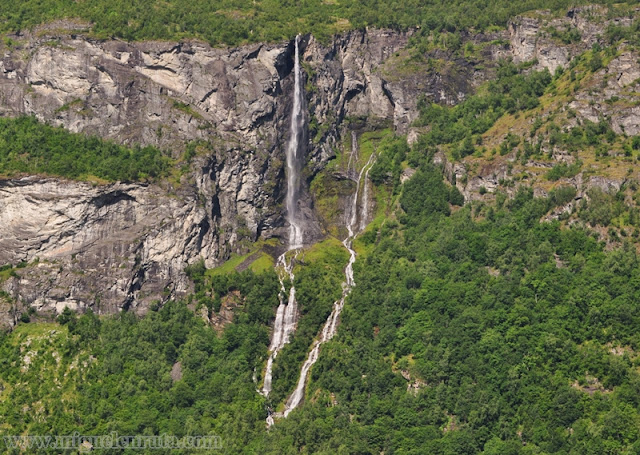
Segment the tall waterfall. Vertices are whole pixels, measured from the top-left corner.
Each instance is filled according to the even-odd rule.
[[[294,79],[294,92],[293,107],[291,116],[290,133],[290,137],[286,152],[287,170],[287,186],[286,201],[287,219],[289,223],[289,249],[294,249],[302,247],[303,243],[303,224],[300,219],[297,202],[299,195],[299,181],[303,158],[300,152],[300,143],[304,136],[304,116],[303,109],[304,103],[299,56],[299,36],[297,36],[295,42]]]
[[[289,340],[296,327],[298,315],[297,303],[295,295],[293,265],[297,252],[291,260],[287,261],[287,253],[292,250],[297,250],[303,246],[303,223],[300,217],[297,203],[300,191],[300,174],[304,157],[300,150],[304,137],[304,97],[299,59],[299,35],[295,41],[294,77],[294,94],[290,128],[290,136],[286,151],[287,179],[286,210],[289,227],[288,248],[278,259],[276,266],[279,270],[280,291],[279,296],[280,302],[278,307],[269,349],[270,353],[267,363],[263,386],[261,393],[266,397],[272,391],[272,373],[273,363],[278,353]],[[271,409],[266,423],[270,426],[274,423]],[[287,299],[285,283],[287,277],[291,283]]]
[[[342,243],[349,252],[350,258],[345,269],[345,275],[346,281],[343,285],[343,292],[341,298],[333,304],[333,309],[323,327],[320,337],[315,340],[306,360],[302,366],[300,376],[296,388],[285,404],[284,418],[300,404],[304,396],[305,386],[309,371],[318,359],[321,345],[330,340],[335,335],[340,314],[344,306],[345,300],[355,285],[353,270],[353,265],[356,259],[356,254],[352,247],[353,240],[363,227],[362,220],[366,220],[368,212],[368,195],[362,201],[360,230],[358,229],[357,218],[358,196],[360,185],[363,175],[368,175],[369,170],[373,164],[374,157],[373,153],[365,165],[360,171],[356,181],[356,188],[346,214],[346,221],[348,236]],[[354,133],[352,147],[352,155],[357,154],[357,143]],[[349,168],[357,163],[357,156],[350,158]],[[369,190],[365,180],[365,191]]]

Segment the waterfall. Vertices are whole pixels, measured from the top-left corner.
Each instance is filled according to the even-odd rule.
[[[303,227],[299,216],[297,203],[299,195],[299,178],[303,160],[300,151],[300,143],[304,136],[304,118],[303,107],[304,103],[302,85],[299,57],[299,36],[297,36],[295,42],[294,77],[294,96],[290,127],[290,137],[286,152],[287,172],[287,184],[286,203],[287,217],[289,224],[289,249],[296,249],[302,247],[303,243]]]
[[[289,227],[288,249],[278,259],[276,266],[279,271],[280,290],[278,307],[271,339],[263,386],[260,392],[267,398],[272,389],[272,371],[273,363],[278,353],[289,340],[296,327],[298,314],[294,283],[293,265],[299,251],[303,244],[303,223],[300,216],[297,203],[299,197],[300,177],[303,161],[300,145],[304,140],[304,104],[299,57],[299,35],[295,41],[294,80],[294,94],[290,128],[290,136],[286,151],[287,179],[286,210]],[[341,298],[333,304],[332,310],[322,329],[320,336],[314,342],[302,368],[296,388],[285,404],[285,411],[281,414],[268,409],[267,426],[274,425],[274,416],[286,416],[301,403],[309,371],[318,359],[321,345],[333,338],[336,332],[340,314],[344,306],[345,300],[355,285],[353,270],[356,254],[352,247],[355,236],[365,227],[368,216],[368,173],[373,164],[374,154],[369,159],[357,175],[355,191],[345,214],[348,234],[342,243],[351,256],[345,269],[345,281]],[[357,133],[352,132],[352,148],[347,171],[351,178],[355,178],[358,159]],[[365,179],[362,209],[358,225],[358,197],[363,175]],[[287,299],[285,281],[288,276],[291,283]],[[295,255],[288,262],[287,253],[295,249]]]
[[[260,392],[267,398],[272,389],[272,373],[273,363],[278,353],[289,340],[296,327],[298,314],[297,303],[295,295],[293,264],[299,250],[303,245],[303,223],[299,215],[297,202],[299,197],[300,175],[303,162],[303,154],[299,149],[304,140],[304,97],[299,59],[299,35],[295,40],[294,75],[294,93],[290,127],[290,136],[286,151],[287,180],[286,205],[286,214],[289,225],[288,247],[286,251],[278,257],[276,267],[279,271],[280,290],[279,295],[279,304],[276,314],[272,336],[269,348],[270,355],[267,361],[263,387]],[[267,420],[267,426],[274,425],[273,413],[270,408]],[[285,283],[287,276],[291,284],[287,298]],[[297,250],[291,260],[287,261],[287,253],[293,250]]]
[[[295,296],[295,288],[293,285],[294,276],[293,271],[293,260],[289,262],[286,259],[286,252],[279,256],[276,267],[285,272],[279,274],[280,287],[279,298],[280,302],[277,311],[270,345],[269,349],[270,353],[267,364],[262,392],[263,396],[268,396],[272,387],[272,369],[273,363],[278,353],[289,340],[290,335],[295,331],[297,320],[297,302]],[[283,280],[288,276],[292,283],[288,298],[285,302],[286,290]]]
[[[287,401],[283,415],[287,417],[289,413],[299,405],[302,400],[309,371],[318,359],[321,345],[332,339],[336,332],[340,314],[344,306],[345,300],[355,285],[353,270],[353,265],[356,259],[356,254],[352,247],[353,240],[358,233],[353,231],[358,228],[357,221],[358,193],[363,175],[367,176],[369,170],[373,164],[374,156],[373,153],[358,175],[356,182],[356,188],[348,208],[346,220],[348,235],[342,243],[349,252],[350,256],[345,272],[346,281],[343,285],[343,290],[341,298],[333,304],[332,311],[324,325],[319,338],[315,340],[306,360],[303,364],[298,382],[294,391]],[[362,225],[362,220],[368,212],[368,201],[364,198],[362,207],[360,227]],[[357,152],[357,143],[352,144],[352,155]],[[354,159],[354,167],[358,159]],[[367,184],[365,180],[365,190],[367,190]],[[348,166],[351,166],[351,158]]]
[[[373,166],[373,162],[367,169],[364,178],[364,185],[362,206],[361,213],[359,230],[362,231],[365,229],[368,223],[369,211],[369,184],[370,182],[368,176],[369,176],[369,172]]]

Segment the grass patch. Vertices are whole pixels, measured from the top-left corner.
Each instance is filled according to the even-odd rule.
[[[263,252],[258,259],[257,259],[248,267],[255,273],[263,273],[273,268],[275,263],[274,259],[268,254]]]
[[[33,324],[18,324],[12,333],[10,337],[12,345],[16,346],[29,339],[33,340],[30,347],[36,348],[43,344],[41,341],[45,341],[43,337],[48,337],[52,331],[56,330],[56,338],[64,336],[68,336],[67,328],[56,323],[37,323]]]
[[[257,272],[264,271],[273,266],[274,262],[273,258],[267,253],[261,250],[266,246],[275,247],[278,243],[278,239],[260,240],[254,243],[246,254],[241,255],[233,253],[229,259],[219,266],[206,271],[205,274],[208,277],[227,274],[235,272],[243,263],[251,258],[251,256],[256,255],[256,257],[249,266],[252,271]]]
[[[335,237],[331,236],[326,239],[302,251],[297,258],[298,263],[294,269],[294,273],[299,273],[300,269],[307,264],[314,263],[322,263],[325,269],[337,269],[342,270],[346,265],[349,258],[349,254],[340,240]]]
[[[193,109],[190,104],[184,103],[177,100],[172,99],[172,106],[176,109],[196,119],[201,120],[203,119],[202,115]]]

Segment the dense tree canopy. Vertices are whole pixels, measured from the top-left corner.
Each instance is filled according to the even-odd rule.
[[[511,201],[500,195],[494,205],[474,204],[451,210],[451,191],[438,170],[425,163],[401,189],[396,221],[388,219],[374,235],[363,235],[359,241],[370,252],[356,264],[356,286],[347,302],[337,337],[323,347],[319,362],[314,366],[304,405],[267,432],[264,427],[267,403],[256,390],[268,349],[268,328],[277,300],[278,284],[274,272],[259,275],[249,272],[200,280],[199,292],[208,287],[214,300],[236,292],[244,299],[232,323],[218,336],[181,303],[171,303],[141,319],[127,313],[101,320],[90,313],[79,318],[67,310],[60,318],[64,330],[47,345],[57,353],[37,356],[27,371],[20,367],[28,330],[39,330],[37,324],[22,324],[14,334],[0,338],[2,384],[27,383],[28,387],[10,387],[0,409],[3,421],[15,431],[102,433],[112,431],[127,433],[219,434],[227,453],[289,453],[506,454],[635,454],[640,447],[640,376],[638,372],[640,343],[640,269],[637,253],[631,243],[609,252],[586,227],[562,228],[559,222],[540,222],[541,215],[576,194],[560,187],[547,198],[534,198],[530,189],[521,188]],[[340,256],[331,255],[298,271],[302,324],[282,357],[277,384],[287,390],[275,390],[272,405],[277,408],[295,382],[296,373],[313,336],[319,330],[337,290]],[[46,410],[46,419],[34,420],[19,410],[39,400]],[[615,204],[615,199],[598,198],[597,204]],[[192,278],[205,277],[199,268],[190,271]],[[70,366],[80,362],[87,366],[76,373]],[[181,378],[170,375],[179,361]],[[391,146],[381,153],[399,153]],[[58,355],[61,367],[51,369]],[[57,396],[67,397],[58,406]]]
[[[170,0],[159,2],[144,0],[87,0],[80,2],[61,0],[23,0],[19,2],[1,2],[0,17],[4,18],[0,31],[17,31],[61,18],[79,18],[91,22],[94,33],[100,37],[120,37],[128,40],[198,38],[206,40],[213,44],[236,44],[251,42],[290,39],[298,33],[311,33],[323,39],[335,32],[347,28],[362,28],[368,26],[395,28],[421,27],[423,31],[438,30],[452,31],[473,28],[482,30],[493,25],[503,25],[516,14],[536,9],[564,10],[578,3],[615,3],[609,0],[583,2],[572,0],[531,0],[520,2],[504,0],[489,2],[478,0],[457,0],[448,2],[413,0],[392,1],[372,0],[343,0],[338,2],[318,0],[212,0]]]

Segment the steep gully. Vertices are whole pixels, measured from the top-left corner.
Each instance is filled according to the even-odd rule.
[[[291,116],[290,135],[286,156],[287,160],[287,184],[286,205],[289,228],[288,248],[278,259],[276,266],[279,270],[280,290],[280,303],[277,310],[269,351],[263,386],[260,393],[267,397],[272,390],[273,370],[273,363],[278,353],[288,342],[296,327],[298,315],[293,268],[294,262],[303,246],[304,223],[300,220],[297,204],[300,186],[299,180],[304,158],[301,148],[301,140],[304,136],[305,123],[303,109],[304,101],[299,60],[299,36],[295,43],[294,79],[295,78],[293,107]],[[302,367],[296,388],[286,402],[284,412],[276,413],[270,408],[266,423],[269,427],[275,423],[274,417],[285,417],[302,402],[308,373],[313,365],[318,359],[321,345],[330,340],[336,334],[339,317],[347,297],[355,284],[353,273],[353,265],[356,259],[356,253],[351,246],[356,235],[365,228],[368,215],[368,173],[373,164],[374,158],[373,153],[363,168],[357,173],[358,152],[357,135],[352,132],[352,148],[348,165],[348,174],[355,176],[356,188],[346,212],[346,224],[349,235],[341,242],[349,252],[350,256],[345,272],[346,281],[343,285],[342,297],[333,304],[333,308],[319,336],[313,343],[310,351]],[[364,196],[358,225],[358,202],[359,190],[363,175],[365,179],[364,186]],[[285,281],[288,276],[291,283],[287,299]],[[293,251],[292,257],[288,260],[286,255]]]

